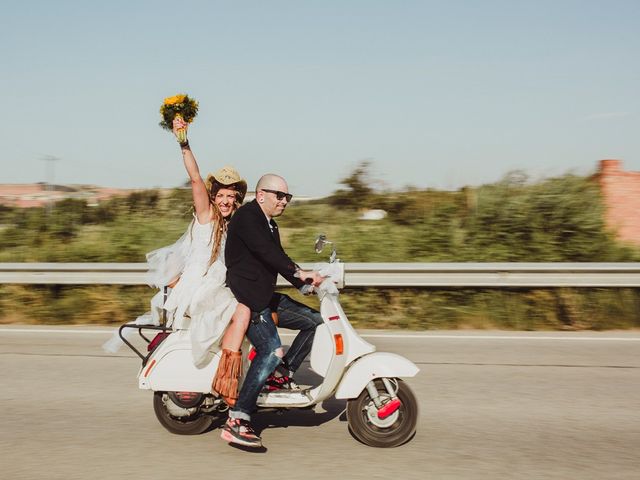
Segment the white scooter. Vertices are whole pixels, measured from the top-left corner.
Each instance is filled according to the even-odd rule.
[[[320,300],[320,309],[324,323],[317,327],[310,356],[310,368],[323,379],[319,385],[296,390],[279,390],[261,393],[257,401],[257,408],[308,408],[331,397],[348,400],[346,410],[349,429],[353,436],[364,444],[376,447],[394,447],[409,441],[415,433],[418,415],[418,404],[412,389],[398,377],[414,377],[419,370],[415,364],[401,356],[391,353],[376,352],[376,347],[362,339],[352,327],[340,304],[338,289],[344,286],[344,264],[337,260],[334,248],[329,262],[318,266],[321,274],[327,278],[316,290]],[[143,361],[138,374],[139,388],[154,391],[154,410],[159,421],[170,432],[178,434],[199,434],[210,428],[216,420],[225,417],[229,406],[211,390],[211,384],[220,358],[220,351],[202,368],[196,368],[192,360],[189,330],[172,331],[171,327],[147,325],[125,324],[120,327],[120,337]],[[130,328],[137,329],[140,335],[148,344],[148,353],[144,354],[129,341],[123,331]],[[316,252],[320,252],[328,242],[323,234],[316,240]],[[144,330],[160,330],[154,339],[149,339],[143,334]],[[244,360],[245,374],[249,365],[248,355]]]

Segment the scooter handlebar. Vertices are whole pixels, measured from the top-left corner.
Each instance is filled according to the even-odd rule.
[[[328,281],[332,284],[339,289],[344,287],[344,274],[345,276],[344,268],[344,264],[338,261],[334,262],[328,263],[323,263],[314,265],[314,270],[317,270],[321,276],[326,277],[320,288]]]

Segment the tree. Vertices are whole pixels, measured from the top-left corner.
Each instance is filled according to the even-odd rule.
[[[338,182],[348,188],[337,190],[329,199],[331,204],[333,205],[355,209],[361,208],[369,205],[370,198],[373,193],[373,189],[369,186],[370,180],[370,172],[371,160],[362,160],[356,167],[350,175]]]

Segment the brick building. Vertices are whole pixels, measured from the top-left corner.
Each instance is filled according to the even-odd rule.
[[[627,172],[622,169],[622,160],[607,159],[599,161],[599,169],[595,176],[600,185],[606,207],[606,223],[609,228],[616,233],[619,240],[640,246],[640,172]]]
[[[57,185],[41,183],[35,184],[0,184],[0,204],[21,207],[40,207],[46,205],[51,202],[55,202],[66,199],[77,199],[86,201],[90,205],[95,205],[114,196],[124,196],[136,190],[132,189],[120,189],[83,185]]]

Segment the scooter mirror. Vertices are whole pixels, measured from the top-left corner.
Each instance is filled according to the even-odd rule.
[[[321,234],[316,238],[315,245],[315,249],[316,253],[321,253],[325,245],[333,245],[333,242],[327,240],[325,234]],[[336,262],[336,252],[335,245],[330,256],[330,263]]]
[[[327,242],[325,234],[321,234],[316,238],[315,245],[315,252],[320,254],[326,244],[332,242]]]

